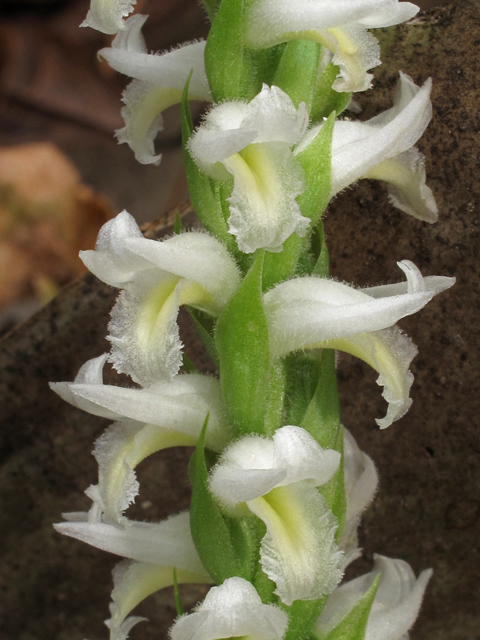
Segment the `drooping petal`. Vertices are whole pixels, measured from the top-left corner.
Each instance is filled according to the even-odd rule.
[[[358,545],[357,530],[361,516],[374,497],[378,484],[378,475],[374,464],[370,457],[360,450],[355,440],[348,430],[344,429],[344,469],[346,504],[346,513],[344,527],[339,542],[339,547],[347,554],[354,552]]]
[[[426,174],[424,164],[424,156],[416,148],[412,148],[393,159],[385,160],[365,174],[365,178],[381,180],[387,182],[390,201],[397,209],[405,212],[420,220],[432,223],[438,221],[438,209],[432,191],[426,184]]]
[[[174,566],[161,566],[154,564],[123,561],[115,567],[113,572],[114,586],[110,608],[111,618],[105,622],[111,631],[110,640],[123,640],[122,629],[128,615],[140,602],[157,591],[174,584],[173,572]],[[177,580],[178,584],[189,583],[205,583],[205,578],[189,571],[177,568]],[[135,624],[145,618],[134,618]]]
[[[77,520],[55,524],[55,529],[60,533],[82,541],[96,548],[142,563],[151,563],[168,567],[174,566],[180,569],[191,572],[203,577],[203,582],[208,582],[209,578],[197,554],[190,532],[190,517],[187,511],[158,523],[137,522],[129,520],[122,526],[114,525],[103,522],[91,523],[87,521],[88,514],[83,514],[84,520],[79,519],[81,514],[77,514]]]
[[[170,635],[172,640],[212,640],[234,638],[251,638],[257,640],[281,640],[285,633],[288,622],[287,614],[277,607],[263,604],[253,585],[239,577],[228,578],[221,586],[211,588],[203,602],[194,612],[178,618],[171,630]]]
[[[128,16],[133,10],[137,0],[91,0],[90,8],[84,21],[80,26],[83,27],[90,27],[107,34],[115,34],[119,31],[125,28],[124,18]]]
[[[263,520],[268,530],[262,541],[260,553],[262,567],[268,577],[276,583],[276,592],[284,603],[289,605],[296,599],[316,599],[330,592],[341,578],[341,554],[335,545],[336,520],[316,487],[326,483],[335,474],[341,458],[337,451],[323,449],[305,430],[294,426],[285,426],[276,431],[271,441],[257,436],[246,437],[231,444],[226,450],[211,475],[210,486],[214,495],[227,510],[244,501],[249,510]]]
[[[375,555],[375,563],[373,571],[340,586],[330,596],[321,614],[316,626],[315,635],[321,640],[339,623],[365,593],[380,572],[381,577],[366,629],[365,640],[400,640],[412,626],[418,614],[425,589],[432,574],[431,570],[423,571],[416,580],[412,570],[406,562]]]

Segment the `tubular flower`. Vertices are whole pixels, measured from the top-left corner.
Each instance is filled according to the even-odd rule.
[[[246,44],[254,48],[264,48],[294,39],[306,39],[319,42],[333,53],[333,63],[339,66],[341,72],[331,87],[338,92],[363,91],[370,88],[372,76],[366,72],[380,64],[380,49],[377,41],[366,29],[387,27],[407,21],[419,11],[418,7],[410,3],[396,0],[297,0],[294,4],[288,0],[256,0],[247,14],[246,23]]]
[[[175,104],[180,103],[186,81],[192,72],[189,87],[189,96],[191,100],[211,101],[212,99],[205,72],[204,57],[205,42],[201,41],[184,45],[174,50],[160,54],[148,54],[141,29],[148,16],[134,15],[125,22],[125,30],[120,32],[113,41],[111,47],[100,50],[98,55],[106,60],[113,69],[135,79],[128,86],[123,95],[125,107],[121,110],[126,126],[116,132],[119,143],[127,143],[135,153],[136,159],[143,164],[160,164],[161,154],[155,155],[154,140],[158,132],[163,129],[162,111]]]
[[[221,585],[210,590],[205,599],[193,613],[179,617],[170,631],[171,640],[211,640],[235,638],[243,638],[247,640],[281,640],[284,636],[287,627],[288,619],[287,614],[276,606],[263,604],[258,594],[252,584],[239,577],[233,577],[228,579]]]
[[[331,198],[362,177],[381,180],[388,182],[390,200],[395,207],[419,219],[432,223],[437,221],[437,207],[432,192],[425,182],[424,156],[413,146],[423,134],[431,118],[432,108],[430,100],[431,80],[427,80],[421,88],[416,85],[409,76],[400,72],[400,76],[393,107],[366,122],[337,121],[334,126],[332,145],[332,173]],[[298,150],[311,141],[322,127],[321,125],[312,129]]]
[[[374,569],[369,573],[344,584],[337,588],[330,596],[316,625],[315,634],[319,640],[324,640],[367,591],[379,573],[380,580],[368,621],[364,640],[401,640],[413,625],[418,615],[425,590],[432,573],[431,569],[423,571],[417,579],[409,565],[404,561],[391,559],[375,554]]]
[[[251,253],[260,248],[275,252],[281,251],[283,242],[294,232],[302,236],[306,233],[310,221],[302,216],[296,199],[304,190],[304,176],[302,167],[292,154],[291,147],[301,139],[308,123],[308,116],[305,104],[301,103],[297,111],[289,96],[277,87],[264,85],[261,92],[249,103],[237,102],[227,102],[214,106],[207,115],[204,122],[190,139],[189,148],[192,156],[200,168],[212,177],[222,180],[233,179],[233,190],[229,201],[230,207],[229,228],[242,252]]]
[[[378,475],[374,464],[371,458],[360,450],[355,440],[349,431],[344,428],[343,432],[344,477],[346,501],[346,513],[344,526],[339,541],[339,546],[345,553],[346,558],[343,566],[346,566],[361,554],[358,548],[357,530],[362,514],[373,499],[378,485]]]
[[[135,389],[103,384],[102,371],[107,355],[89,361],[81,368],[74,382],[51,383],[51,388],[66,401],[92,414],[119,421],[114,424],[97,440],[94,451],[99,467],[99,505],[109,521],[118,522],[124,520],[122,513],[133,501],[138,492],[138,484],[134,470],[141,461],[156,451],[175,446],[191,446],[197,443],[206,415],[210,414],[206,436],[206,447],[219,452],[232,438],[231,429],[226,420],[224,405],[218,380],[197,374],[187,374],[174,377],[171,381],[158,382],[147,389]]]
[[[90,8],[84,21],[80,26],[83,27],[90,27],[106,34],[115,34],[126,27],[124,20],[133,10],[137,0],[91,0]]]
[[[114,587],[110,609],[111,619],[106,622],[111,631],[110,640],[124,640],[129,630],[145,618],[127,617],[136,605],[151,594],[174,583],[172,570],[176,569],[178,583],[211,583],[211,579],[202,564],[195,549],[190,532],[189,513],[183,513],[157,524],[131,521],[127,521],[124,527],[113,526],[100,521],[88,522],[88,514],[64,514],[73,521],[53,525],[58,532],[80,540],[95,547],[130,559],[118,564],[113,571]]]
[[[376,422],[381,428],[385,428],[405,414],[411,404],[408,393],[414,377],[407,369],[416,352],[416,348],[394,325],[401,318],[412,314],[424,307],[436,294],[452,286],[456,279],[445,277],[424,277],[410,260],[397,263],[407,276],[407,282],[366,289],[359,291],[345,284],[322,278],[310,277],[300,278],[281,283],[265,294],[264,304],[269,324],[270,347],[273,357],[281,357],[296,349],[331,348],[346,352],[361,358],[380,373],[377,383],[384,386],[384,397],[389,404],[386,417]]]
[[[332,591],[341,578],[340,562],[342,557],[335,544],[336,520],[317,488],[329,481],[339,466],[340,454],[332,450],[325,450],[304,430],[295,426],[286,426],[277,430],[271,441],[258,436],[245,437],[229,445],[211,475],[210,488],[224,508],[239,513],[242,507],[259,517],[266,524],[267,532],[262,541],[260,551],[260,561],[267,576],[277,584],[276,594],[289,606],[296,599],[308,600],[317,599]]]
[[[142,386],[149,386],[162,379],[169,378],[177,373],[181,364],[181,346],[176,319],[180,305],[188,304],[214,316],[218,315],[239,284],[237,265],[226,249],[219,241],[205,233],[193,232],[178,234],[161,242],[144,238],[134,219],[125,211],[103,226],[99,234],[95,250],[79,252],[88,269],[105,283],[123,290],[113,308],[108,338],[112,344],[110,360],[118,371],[125,373]]]

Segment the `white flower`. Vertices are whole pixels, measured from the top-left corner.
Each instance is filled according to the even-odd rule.
[[[308,117],[305,104],[301,103],[297,110],[288,95],[275,86],[263,85],[262,91],[249,103],[237,102],[227,102],[214,106],[206,116],[205,121],[190,139],[189,148],[192,156],[201,169],[213,177],[222,180],[234,179],[233,193],[229,199],[230,206],[229,229],[236,238],[240,250],[249,254],[262,247],[275,252],[281,251],[283,242],[294,232],[304,236],[310,221],[302,216],[296,198],[304,189],[303,169],[292,154],[291,147],[300,140],[308,123]]]
[[[77,514],[64,514],[67,518],[72,517],[73,521],[53,525],[58,532],[80,540],[95,547],[131,559],[119,563],[113,571],[114,587],[110,608],[111,618],[106,624],[111,629],[110,640],[123,640],[130,629],[145,618],[126,618],[138,603],[153,593],[173,584],[173,569],[177,570],[177,583],[211,583],[211,579],[201,563],[191,538],[189,513],[183,513],[157,524],[131,521],[127,521],[124,527],[112,526],[101,521],[89,522],[89,514]]]
[[[341,578],[340,562],[341,557],[334,540],[337,522],[317,488],[330,480],[339,466],[340,454],[332,450],[325,450],[303,429],[293,426],[286,426],[277,430],[271,441],[258,436],[245,437],[229,445],[211,474],[210,485],[213,494],[226,509],[239,513],[242,506],[263,520],[268,530],[261,543],[260,560],[264,573],[277,584],[276,592],[285,604],[290,605],[297,599],[308,600],[317,599],[332,591]]]
[[[417,87],[409,76],[400,72],[394,104],[392,108],[365,122],[335,121],[332,143],[332,172],[331,197],[361,178],[379,179],[388,182],[390,199],[393,205],[419,219],[432,223],[437,220],[437,208],[432,192],[425,183],[424,156],[413,146],[424,132],[431,118],[432,108],[430,100],[431,80],[427,80],[422,88]],[[309,137],[301,145],[307,144],[323,126],[321,125],[309,131]]]
[[[370,457],[360,450],[355,440],[348,430],[344,428],[343,433],[344,476],[346,503],[346,511],[345,520],[338,546],[345,552],[346,558],[345,566],[361,554],[358,548],[357,530],[361,516],[372,500],[376,492],[378,484],[378,475],[374,464]]]
[[[181,346],[176,319],[180,305],[187,304],[217,316],[237,287],[240,281],[236,263],[222,244],[208,234],[194,231],[173,236],[161,242],[144,238],[132,216],[125,211],[103,226],[99,234],[95,250],[80,252],[80,256],[90,271],[107,284],[123,289],[112,311],[109,340],[112,344],[110,359],[118,371],[128,374],[134,381],[146,386],[176,374],[181,364]]]
[[[94,453],[99,466],[99,497],[100,507],[109,521],[120,522],[124,520],[122,513],[133,501],[138,492],[139,487],[134,470],[141,461],[156,451],[175,446],[193,446],[197,443],[205,418],[209,414],[208,427],[206,433],[206,446],[216,451],[221,451],[233,436],[226,418],[219,380],[197,374],[187,374],[174,377],[171,381],[158,382],[147,389],[135,389],[103,384],[102,371],[107,355],[89,361],[83,365],[73,383],[63,382],[50,384],[51,388],[66,401],[87,412],[117,421],[97,440]]]
[[[416,352],[416,348],[394,325],[400,319],[421,309],[437,294],[453,285],[456,279],[445,277],[424,277],[410,260],[397,263],[407,276],[407,282],[360,290],[326,278],[306,277],[283,282],[264,294],[264,304],[269,324],[270,348],[273,357],[282,357],[291,351],[315,348],[331,348],[349,353],[364,360],[380,374],[377,383],[385,387],[383,394],[389,405],[386,417],[376,421],[382,429],[405,414],[411,403],[408,393],[414,377],[407,369]]]
[[[192,71],[189,87],[189,100],[212,101],[205,70],[204,59],[205,41],[200,41],[184,45],[174,50],[160,54],[148,54],[141,31],[147,16],[135,15],[126,21],[124,31],[119,32],[109,48],[101,49],[98,55],[106,60],[112,68],[134,79],[124,92],[123,99],[125,106],[122,110],[122,115],[125,121],[125,127],[117,131],[117,137],[120,143],[126,142],[135,153],[137,160],[143,164],[160,164],[161,155],[155,155],[154,140],[158,132],[163,129],[162,111],[175,104],[180,103],[186,81]]]
[[[84,21],[80,26],[83,27],[90,27],[107,34],[114,34],[125,28],[124,18],[128,16],[133,10],[137,0],[91,0],[90,8]]]
[[[171,630],[170,635],[172,640],[211,640],[235,638],[242,638],[254,640],[281,640],[284,636],[288,622],[287,614],[277,607],[263,604],[254,587],[244,579],[237,577],[227,579],[221,586],[211,588],[205,599],[196,609],[193,613],[178,618]]]
[[[401,560],[394,560],[375,554],[375,562],[373,571],[340,586],[331,594],[316,625],[315,634],[319,640],[323,640],[338,624],[366,592],[380,572],[380,581],[369,617],[364,640],[402,640],[413,625],[418,615],[426,586],[432,574],[432,570],[424,570],[417,580],[409,565]]]
[[[340,67],[340,75],[332,86],[335,91],[362,91],[370,88],[372,76],[366,72],[381,63],[378,41],[366,30],[372,28],[381,28],[401,23],[412,18],[420,9],[411,3],[394,0],[295,0],[256,0],[247,14],[246,23],[246,44],[255,48],[267,47],[293,39],[309,39],[320,43],[333,53],[333,63]]]

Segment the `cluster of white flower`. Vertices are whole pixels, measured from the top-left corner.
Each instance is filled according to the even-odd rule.
[[[213,37],[160,55],[148,54],[141,32],[145,16],[128,16],[134,3],[128,0],[93,0],[85,25],[116,35],[111,46],[99,52],[113,68],[134,78],[124,94],[124,128],[118,132],[119,141],[128,143],[141,163],[160,163],[153,146],[164,108],[182,101],[187,178],[207,231],[180,232],[162,241],[147,240],[125,210],[101,229],[95,250],[80,253],[85,265],[102,281],[121,290],[109,325],[111,352],[85,363],[75,380],[50,385],[62,398],[89,413],[115,421],[97,441],[94,453],[99,465],[99,483],[86,491],[93,503],[89,512],[66,514],[67,522],[56,525],[58,531],[125,558],[115,569],[110,621],[111,640],[124,640],[140,618],[129,615],[141,599],[175,582],[216,584],[194,612],[179,617],[170,631],[172,640],[212,640],[220,638],[400,640],[414,624],[431,571],[424,571],[417,580],[407,563],[377,556],[373,572],[339,586],[346,566],[360,555],[356,534],[362,513],[376,493],[376,466],[325,407],[335,401],[334,366],[328,350],[341,350],[363,359],[377,371],[389,409],[377,424],[384,429],[408,411],[413,377],[408,368],[417,350],[395,322],[414,313],[455,282],[447,277],[424,277],[410,260],[398,263],[407,281],[360,290],[327,277],[325,239],[316,255],[310,239],[330,198],[361,177],[388,181],[392,204],[425,222],[435,222],[438,213],[432,193],[426,185],[423,156],[413,147],[431,119],[430,80],[420,88],[401,73],[393,108],[366,122],[333,119],[328,112],[313,118],[315,89],[334,68],[336,76],[328,88],[330,97],[370,88],[372,75],[366,72],[380,63],[378,42],[368,30],[400,23],[414,16],[418,9],[410,3],[393,0],[257,0],[246,2],[203,0],[213,21]],[[123,514],[140,490],[134,468],[151,453],[175,446],[194,446],[192,510],[159,523],[133,522]],[[220,379],[183,371],[177,316],[182,304],[212,322],[204,331],[220,370]],[[234,54],[270,52],[274,70],[257,79],[257,92],[225,90],[230,42]],[[296,87],[295,45],[311,53],[312,81],[300,101]],[[309,355],[316,376],[312,393],[301,403],[289,376],[307,374],[299,363]],[[214,102],[197,131],[188,122],[188,98]],[[103,384],[103,368],[107,360],[138,385],[128,388]],[[203,449],[214,454],[216,463],[207,470]]]

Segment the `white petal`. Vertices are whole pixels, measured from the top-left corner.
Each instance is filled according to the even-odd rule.
[[[369,122],[365,123],[342,121],[335,123],[332,146],[332,180],[331,195],[334,195],[366,174],[383,161],[396,156],[412,147],[422,135],[431,118],[431,105],[430,100],[431,80],[428,80],[410,101],[393,119],[382,125]]]
[[[190,518],[189,513],[185,512],[158,523],[127,521],[124,526],[112,525],[101,522],[92,524],[85,521],[66,522],[53,525],[58,532],[82,541],[99,549],[140,562],[152,563],[157,565],[172,566],[201,575],[204,581],[208,581],[208,576],[199,558],[192,540],[190,530]]]
[[[438,220],[438,209],[432,191],[426,184],[426,174],[424,164],[424,156],[416,148],[412,148],[393,159],[385,160],[365,174],[365,178],[381,180],[388,183],[389,198],[394,206],[418,219],[433,223]]]
[[[285,633],[288,622],[287,614],[280,609],[272,605],[264,605],[253,586],[247,581],[237,577],[227,579],[221,586],[211,588],[202,604],[192,613],[178,618],[170,632],[172,640],[216,640],[220,638],[233,638],[242,637],[258,640],[281,640]]]
[[[378,484],[378,475],[374,464],[370,457],[360,450],[352,435],[344,428],[344,468],[346,503],[346,514],[344,526],[338,546],[347,553],[355,552],[358,542],[356,531],[362,514],[374,497]]]
[[[127,34],[131,37],[127,39],[123,32],[116,38],[111,47],[100,50],[98,55],[106,60],[113,69],[130,77],[161,88],[183,90],[189,74],[193,71],[189,87],[189,98],[194,99],[208,101],[212,100],[205,71],[204,60],[205,41],[200,41],[184,45],[171,51],[160,54],[148,54],[145,49],[140,47],[139,22],[131,23],[131,30]],[[129,21],[140,17],[133,16]]]
[[[145,53],[147,50],[145,40],[141,31],[148,17],[147,15],[136,14],[124,21],[124,28],[117,33],[111,44],[111,48],[133,52],[141,52]],[[102,58],[102,50],[100,50],[97,55]]]
[[[91,0],[91,4],[85,20],[80,26],[85,27],[90,27],[107,34],[114,34],[125,27],[124,18],[128,16],[132,11],[137,0]]]
[[[355,23],[361,23],[365,26],[385,26],[398,23],[391,21],[396,14],[399,22],[410,18],[407,11],[403,15],[403,20],[394,8],[397,2],[393,0],[298,0],[293,4],[287,0],[258,0],[253,5],[247,17],[247,26],[246,30],[247,42],[250,46],[259,47],[269,46],[295,38],[299,38],[307,36],[313,32]],[[379,24],[369,24],[369,20],[378,22]]]
[[[112,604],[110,605],[111,619],[106,622],[111,631],[111,640],[122,640],[121,632],[126,616],[145,598],[161,589],[174,584],[172,566],[161,566],[153,564],[124,561],[116,566],[113,572],[114,586],[112,593]],[[197,574],[182,570],[177,570],[177,583],[202,583],[206,580]]]
[[[377,331],[391,326],[403,317],[410,315],[424,307],[435,294],[428,290],[380,298],[373,298],[344,284],[322,278],[306,277],[285,282],[266,293],[264,297],[264,305],[269,323],[271,352],[274,357],[281,357],[294,350],[317,347],[324,341],[342,338],[371,331]]]
[[[275,582],[277,587],[275,592],[285,604],[290,605],[297,599],[308,600],[317,599],[329,593],[336,587],[342,576],[340,565],[342,556],[335,543],[335,535],[337,523],[325,500],[316,489],[304,481],[276,488],[263,497],[257,498],[247,503],[249,509],[265,523],[267,532],[261,543],[260,554],[262,568],[269,578]]]

